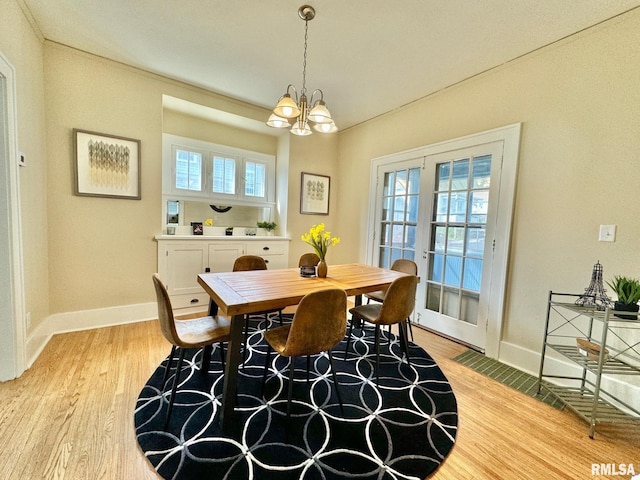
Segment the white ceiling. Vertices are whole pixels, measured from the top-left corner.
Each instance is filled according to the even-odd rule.
[[[307,91],[322,88],[328,106],[338,126],[343,129],[387,112],[582,30],[640,5],[638,0],[309,0],[316,10],[316,18],[309,23],[307,71]],[[305,0],[21,0],[46,39],[221,93],[256,105],[272,108],[290,82],[301,89],[304,23],[296,13]]]

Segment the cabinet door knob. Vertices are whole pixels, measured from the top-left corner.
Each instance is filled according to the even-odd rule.
[[[270,249],[268,248],[270,247],[267,246],[263,247],[263,249],[264,251],[268,251]]]
[[[264,262],[268,264],[269,262],[269,260],[267,259],[263,259],[266,261]]]
[[[193,304],[198,303],[199,301],[199,299],[195,298],[191,300],[190,303]]]

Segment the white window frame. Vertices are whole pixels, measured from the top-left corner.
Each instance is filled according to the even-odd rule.
[[[236,148],[165,133],[163,137],[163,186],[162,191],[164,199],[181,200],[201,200],[205,202],[240,205],[263,206],[273,206],[275,202],[275,182],[276,160],[275,156],[253,151]],[[201,192],[175,188],[175,149],[182,149],[195,152],[202,153],[203,157],[202,173],[203,183]],[[213,156],[219,156],[236,160],[235,179],[235,194],[212,193],[213,171]],[[259,163],[265,166],[265,187],[264,196],[260,197],[245,195],[245,170],[247,162]]]

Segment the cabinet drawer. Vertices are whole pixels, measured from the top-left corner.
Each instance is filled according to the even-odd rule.
[[[270,255],[286,255],[287,246],[284,242],[256,242],[254,243],[252,242],[247,244],[247,253],[251,255],[257,255],[261,256]]]
[[[267,264],[268,269],[282,269],[288,267],[288,257],[284,255],[259,255],[264,259]]]
[[[208,310],[209,300],[209,295],[203,291],[202,293],[192,294],[188,294],[172,295],[170,296],[172,307],[175,310],[194,307],[200,307],[204,311]]]

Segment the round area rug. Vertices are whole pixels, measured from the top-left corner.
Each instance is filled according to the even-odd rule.
[[[170,424],[163,430],[176,364],[164,386],[162,382],[166,360],[158,367],[141,392],[137,401],[134,420],[139,445],[158,473],[165,479],[258,479],[292,480],[341,479],[424,479],[438,467],[453,447],[457,430],[457,403],[449,383],[433,359],[420,347],[410,343],[410,365],[402,358],[398,338],[381,335],[379,385],[374,375],[375,359],[372,328],[354,329],[350,350],[345,358],[346,339],[334,348],[333,356],[344,408],[339,405],[326,354],[312,356],[308,375],[306,357],[296,359],[294,384],[290,419],[286,418],[289,359],[272,354],[263,396],[262,385],[266,347],[261,331],[275,323],[256,316],[252,321],[246,362],[240,369],[238,384],[238,438],[227,437],[221,431],[218,420],[221,404],[223,377],[218,346],[214,350],[208,372],[199,372],[201,350],[187,350]]]

